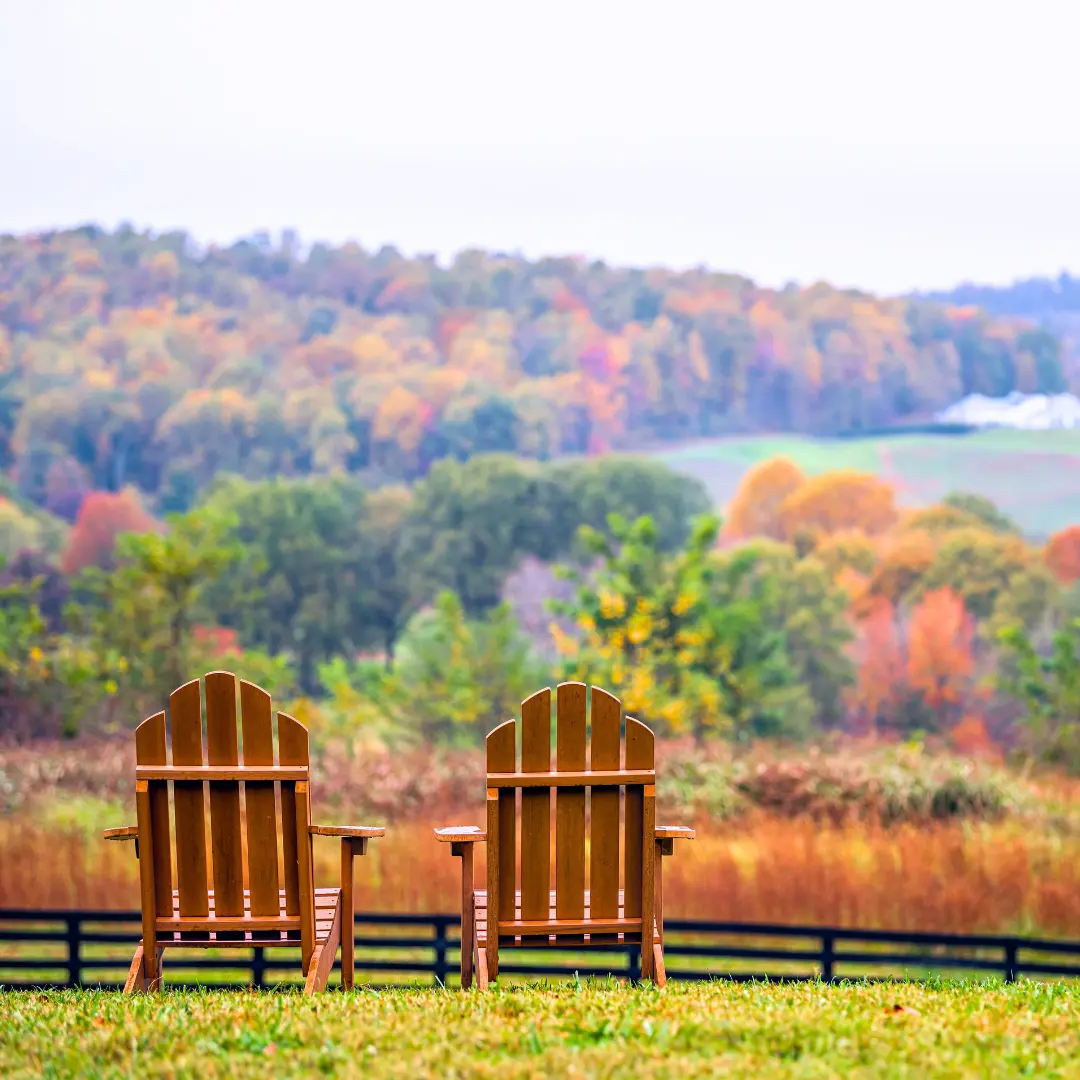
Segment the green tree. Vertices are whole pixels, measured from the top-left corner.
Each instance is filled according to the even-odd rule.
[[[218,623],[237,627],[243,644],[274,654],[286,652],[295,656],[300,687],[309,694],[317,688],[316,665],[336,655],[357,652],[371,631],[367,621],[372,589],[372,550],[363,533],[366,504],[364,489],[354,479],[338,476],[297,480],[272,479],[251,484],[234,477],[216,482],[204,505],[215,514],[229,514],[233,522],[231,538],[244,552],[227,579],[216,584],[209,598]]]
[[[1044,760],[1065,765],[1073,770],[1080,770],[1080,619],[1074,619],[1053,634],[1049,655],[1040,655],[1023,626],[1015,625],[1002,629],[998,636],[1002,650],[1012,662],[997,682],[999,688],[1016,700],[1025,710],[1022,720],[1030,750]]]
[[[115,571],[88,568],[76,582],[85,605],[69,605],[68,621],[87,636],[97,657],[117,658],[117,664],[126,671],[125,685],[131,704],[139,707],[134,719],[163,702],[174,688],[198,674],[193,664],[197,649],[195,626],[209,618],[208,593],[242,557],[242,550],[230,534],[236,523],[227,517],[204,511],[168,517],[164,533],[124,533],[117,539]]]
[[[845,718],[844,693],[854,682],[854,667],[847,651],[853,636],[848,615],[848,598],[822,562],[813,555],[800,559],[792,546],[759,540],[750,546],[757,559],[754,571],[755,578],[765,578],[769,584],[762,594],[766,601],[763,616],[767,624],[782,629],[788,657],[796,673],[798,683],[805,688],[813,702],[816,723],[826,727],[839,725]]]
[[[942,504],[962,512],[976,519],[995,532],[1006,534],[1020,535],[1021,531],[1018,525],[1007,515],[1000,510],[992,500],[974,493],[954,492],[949,494],[942,500]]]
[[[559,535],[550,523],[555,488],[539,466],[504,455],[485,455],[464,462],[440,461],[414,489],[412,504],[404,521],[400,552],[414,582],[414,601],[421,604],[445,589],[458,596],[468,616],[478,616],[499,604],[505,579],[526,553],[548,560],[559,552]]]
[[[376,685],[367,684],[399,733],[428,742],[465,746],[481,745],[486,734],[498,723],[515,715],[522,700],[545,683],[549,674],[532,653],[529,642],[518,627],[507,604],[500,604],[480,618],[469,619],[458,597],[446,591],[438,596],[435,605],[414,617],[403,636],[391,672]]]

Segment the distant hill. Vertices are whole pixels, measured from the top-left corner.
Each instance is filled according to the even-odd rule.
[[[619,268],[568,256],[535,260],[481,251],[463,251],[448,265],[352,243],[301,250],[295,236],[255,237],[224,248],[199,249],[184,233],[156,234],[86,227],[41,235],[0,237],[0,464],[21,495],[70,519],[83,491],[135,484],[156,510],[183,509],[221,469],[251,477],[361,470],[376,479],[412,479],[441,457],[505,450],[529,457],[600,452],[701,437],[781,430],[816,435],[919,423],[968,393],[1059,392],[1068,384],[1059,340],[1046,329],[927,299],[881,298],[822,285],[767,290],[740,276],[693,270]]]
[[[1063,341],[1066,379],[1075,390],[1080,384],[1080,278],[1063,272],[1056,277],[1038,277],[1017,281],[1005,287],[964,283],[951,290],[918,294],[918,298],[958,306],[976,307],[994,316],[1008,320],[1022,320],[1036,323]]]

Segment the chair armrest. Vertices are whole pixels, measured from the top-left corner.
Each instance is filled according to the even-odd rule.
[[[673,856],[675,839],[686,839],[691,840],[695,838],[695,831],[691,828],[679,826],[656,826],[655,831],[655,838],[658,852],[662,856]]]
[[[682,826],[656,826],[655,831],[655,837],[657,840],[666,839],[686,839],[693,840],[696,834],[694,829]]]
[[[121,841],[130,840],[137,840],[138,836],[138,826],[127,826],[118,828],[108,829],[103,831],[103,838],[107,840]]]
[[[486,832],[476,826],[452,826],[434,830],[436,840],[445,843],[456,843],[454,844],[485,842],[487,838]]]
[[[385,828],[381,827],[361,826],[337,826],[309,825],[309,831],[311,835],[315,835],[359,839],[378,837],[385,835]]]

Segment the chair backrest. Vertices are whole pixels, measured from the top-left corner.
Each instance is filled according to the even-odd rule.
[[[522,703],[520,767],[517,763],[517,721],[507,721],[487,737],[488,799],[498,797],[498,834],[496,842],[499,880],[498,923],[501,931],[514,921],[546,921],[550,919],[551,861],[551,789],[555,788],[555,920],[567,923],[619,922],[619,892],[624,891],[623,920],[642,919],[643,861],[653,850],[646,842],[646,795],[651,813],[655,790],[654,735],[648,727],[628,716],[622,738],[622,702],[598,686],[591,689],[591,709],[587,724],[587,687],[580,683],[563,683],[556,688],[557,720],[554,770],[551,759],[551,689],[543,689]],[[515,913],[516,838],[520,824],[520,914]],[[586,920],[586,861],[588,855],[589,916]],[[520,790],[520,819],[516,809]]]
[[[240,681],[241,716],[237,721],[237,679],[231,672],[212,672],[205,676],[205,737],[200,679],[179,687],[170,696],[168,733],[164,711],[149,718],[136,729],[136,791],[148,793],[155,907],[160,931],[186,929],[183,936],[196,937],[217,929],[221,940],[243,936],[236,929],[286,931],[297,938],[310,918],[312,888],[310,848],[306,835],[310,818],[308,730],[293,718],[279,711],[276,763],[270,694],[252,683]],[[245,912],[245,853],[250,906]],[[173,793],[174,820],[170,822],[169,785]],[[241,922],[231,934],[223,922]],[[209,805],[209,849],[207,843],[207,798]],[[174,879],[179,901],[174,909]]]

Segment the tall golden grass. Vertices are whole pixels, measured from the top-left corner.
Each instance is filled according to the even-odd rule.
[[[824,827],[811,821],[762,817],[738,825],[698,823],[698,840],[676,844],[676,855],[664,864],[667,917],[963,932],[1037,932],[1063,937],[1080,937],[1080,838],[1033,833],[1008,824],[912,826],[849,825]],[[138,903],[137,863],[131,846],[96,840],[78,831],[42,828],[16,816],[0,822],[0,907],[137,909]],[[432,836],[430,823],[407,822],[392,826],[357,867],[358,910],[414,912],[456,911],[459,901],[459,862]],[[338,852],[332,840],[319,840],[316,853],[318,884],[335,884]]]

